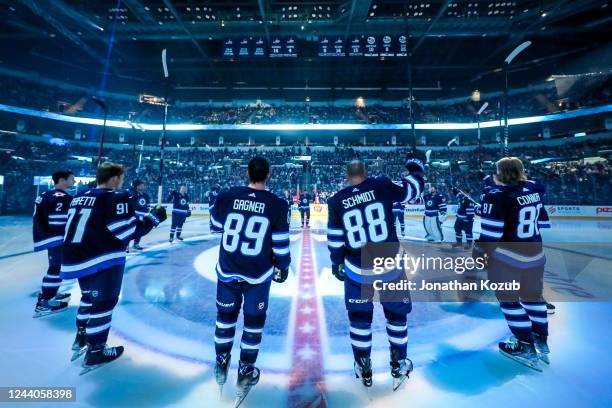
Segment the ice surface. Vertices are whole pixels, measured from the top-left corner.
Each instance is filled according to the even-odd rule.
[[[557,313],[550,318],[551,366],[538,374],[499,355],[495,344],[509,334],[501,313],[495,304],[416,303],[409,318],[409,355],[415,363],[415,371],[399,391],[392,393],[388,365],[388,346],[381,309],[376,311],[374,325],[374,386],[368,395],[352,374],[352,358],[341,284],[331,276],[324,226],[315,218],[309,235],[311,261],[304,263],[303,230],[292,230],[292,275],[283,286],[274,283],[258,366],[262,369],[262,378],[243,405],[247,407],[314,406],[347,407],[451,407],[612,406],[612,394],[609,383],[612,370],[607,344],[612,335],[612,304],[608,302],[557,302]],[[0,386],[76,386],[78,400],[67,407],[201,407],[232,406],[239,341],[235,342],[233,368],[221,400],[210,367],[215,355],[212,340],[215,318],[215,284],[214,267],[219,236],[209,234],[207,219],[191,218],[185,227],[185,243],[166,244],[167,224],[143,239],[147,249],[143,254],[129,256],[120,303],[114,314],[109,344],[125,344],[126,354],[111,365],[79,378],[79,363],[70,363],[70,348],[74,335],[74,320],[79,297],[78,286],[68,282],[64,288],[73,294],[69,311],[42,319],[31,319],[36,294],[46,267],[46,253],[31,253],[31,225],[28,217],[1,217],[0,222],[0,279],[0,369]],[[553,229],[543,232],[547,243],[589,242],[592,255],[612,257],[604,249],[612,240],[612,221],[553,221]],[[296,379],[296,367],[321,365],[322,373]],[[596,266],[579,278],[585,280],[609,279],[610,270],[598,270]],[[413,238],[423,237],[420,220],[409,219],[406,227]],[[305,267],[315,272],[311,285],[300,276]],[[303,341],[316,329],[319,338],[313,345]],[[445,233],[449,239],[453,236],[451,220],[446,222]],[[62,406],[45,403],[27,406]],[[309,322],[319,322],[316,328]]]

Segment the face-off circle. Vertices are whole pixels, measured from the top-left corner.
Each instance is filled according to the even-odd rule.
[[[188,240],[179,245],[160,245],[128,260],[120,306],[114,314],[113,329],[121,336],[150,350],[180,359],[207,364],[214,364],[215,355],[213,342],[216,317],[216,277],[215,270],[219,249],[219,236],[206,236]],[[332,276],[325,234],[314,231],[302,234],[292,234],[291,250],[293,260],[289,279],[283,284],[272,283],[266,323],[257,366],[273,372],[290,374],[296,358],[319,358],[325,374],[352,371],[353,358],[350,344],[348,316],[344,305],[343,285]],[[507,330],[502,320],[496,304],[480,303],[444,303],[420,302],[414,304],[412,313],[408,316],[409,334],[408,355],[417,366],[444,359],[465,351],[491,346],[505,335]],[[374,369],[387,372],[389,356],[385,319],[380,305],[375,305],[372,357]],[[233,353],[238,354],[242,324],[239,317]],[[317,340],[304,343],[303,339],[311,339],[314,332],[318,336]],[[445,347],[439,347],[440,340],[444,339]]]

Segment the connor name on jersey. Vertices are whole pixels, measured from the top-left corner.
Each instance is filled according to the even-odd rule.
[[[544,186],[531,181],[526,181],[514,186],[497,186],[489,189],[484,195],[481,211],[481,234],[478,242],[485,247],[490,243],[491,255],[502,262],[518,268],[529,268],[545,263],[545,257],[542,248],[540,228],[550,228],[550,221],[547,212],[542,203],[542,196],[544,192]],[[497,243],[494,250],[491,243]]]

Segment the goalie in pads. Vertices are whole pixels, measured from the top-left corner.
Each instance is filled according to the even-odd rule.
[[[446,198],[439,192],[435,186],[431,186],[430,191],[423,196],[423,200],[425,208],[423,222],[426,233],[426,239],[430,242],[443,242],[444,238],[442,229],[442,225],[447,217],[447,209]]]

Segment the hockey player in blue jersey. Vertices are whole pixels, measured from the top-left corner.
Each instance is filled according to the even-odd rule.
[[[168,195],[167,201],[172,203],[173,207],[172,212],[172,220],[170,232],[169,241],[171,243],[173,242],[176,234],[176,239],[183,242],[182,233],[183,226],[187,218],[191,216],[191,212],[189,208],[189,197],[186,193],[186,186],[182,183],[179,187],[178,191],[173,191]]]
[[[238,388],[236,406],[240,404],[249,391],[259,380],[260,370],[255,367],[265,322],[271,281],[284,282],[287,278],[290,262],[288,212],[287,202],[266,190],[266,183],[270,176],[270,165],[264,157],[254,157],[248,164],[249,185],[245,187],[236,187],[223,191],[217,198],[211,217],[213,228],[222,232],[219,259],[216,269],[218,281],[217,288],[217,317],[215,335],[216,365],[215,369],[216,379],[221,388],[226,381],[238,316],[242,307],[244,326],[241,341],[237,384]]]
[[[454,226],[456,237],[456,242],[451,245],[455,248],[460,247],[463,241],[463,233],[467,239],[463,249],[471,249],[473,238],[473,225],[476,205],[470,197],[471,189],[466,188],[462,191],[457,191],[458,205],[456,213],[456,218]]]
[[[110,329],[113,310],[118,301],[125,264],[127,246],[139,224],[143,224],[141,229],[145,234],[166,218],[165,210],[161,207],[152,210],[144,216],[142,221],[137,218],[127,192],[119,190],[123,184],[124,170],[122,166],[114,163],[103,163],[97,170],[96,179],[98,187],[89,189],[79,194],[71,201],[64,235],[61,271],[60,276],[64,279],[78,279],[81,292],[81,300],[77,316],[77,333],[73,346],[73,361],[86,351],[81,375],[116,359],[123,353],[123,346],[109,347],[106,343]]]
[[[42,281],[42,288],[35,307],[34,317],[39,317],[66,310],[68,303],[69,294],[57,294],[61,283],[60,272],[64,230],[68,216],[67,214],[72,196],[65,191],[73,186],[75,182],[73,172],[66,170],[53,172],[52,177],[54,184],[54,189],[48,190],[39,195],[35,201],[33,217],[33,238],[35,251],[47,250],[49,264],[47,271]]]
[[[515,281],[520,283],[520,291],[498,290],[496,294],[509,327],[513,335],[508,341],[499,343],[499,349],[502,354],[536,370],[540,370],[540,361],[548,362],[549,347],[547,342],[548,328],[546,304],[543,298],[543,280],[546,258],[543,250],[540,229],[550,227],[550,222],[542,201],[545,190],[543,185],[526,179],[522,162],[516,157],[507,157],[497,161],[497,172],[494,185],[490,186],[485,190],[481,210],[481,234],[474,246],[473,257],[484,256],[488,259],[488,276],[491,282],[505,283]]]
[[[213,210],[215,203],[221,189],[220,185],[215,184],[211,189],[208,194],[209,206],[209,214],[211,214]],[[212,226],[212,222],[209,223],[209,224],[211,232],[214,232],[214,228]]]
[[[364,163],[358,160],[352,161],[347,168],[347,177],[349,186],[341,190],[328,200],[328,243],[332,266],[332,272],[339,280],[344,281],[345,299],[350,325],[350,336],[355,362],[354,367],[355,373],[366,387],[372,386],[371,352],[372,342],[373,294],[366,292],[365,288],[375,280],[388,280],[399,279],[404,271],[395,269],[387,273],[372,275],[367,273],[366,266],[362,269],[361,248],[370,243],[388,243],[388,247],[393,247],[393,257],[399,248],[392,212],[393,203],[403,203],[421,196],[423,185],[423,161],[416,150],[407,157],[406,165],[409,175],[400,182],[393,182],[386,177],[368,178]],[[412,307],[409,297],[401,302],[381,302],[387,321],[387,330],[390,348],[391,373],[394,379],[394,391],[402,383],[412,369],[412,362],[407,357],[407,316]]]
[[[423,223],[426,233],[426,239],[431,242],[444,242],[444,237],[442,227],[443,222],[446,220],[447,214],[447,209],[446,198],[439,192],[435,186],[431,186],[430,191],[422,196],[425,208],[424,213]]]
[[[141,222],[149,211],[150,196],[144,192],[145,188],[145,183],[141,180],[136,179],[132,183],[132,188],[128,191],[130,195],[130,200],[135,211],[135,214]],[[140,251],[144,249],[140,245],[140,240],[143,235],[141,230],[138,227],[134,234],[134,238],[133,249]]]
[[[404,236],[405,234],[405,225],[404,210],[405,208],[403,203],[399,202],[393,204],[393,208],[392,210],[394,219],[394,223],[399,226],[400,236]]]
[[[300,194],[298,207],[299,207],[302,228],[309,228],[310,218],[310,202],[311,198],[309,193],[305,192]]]

